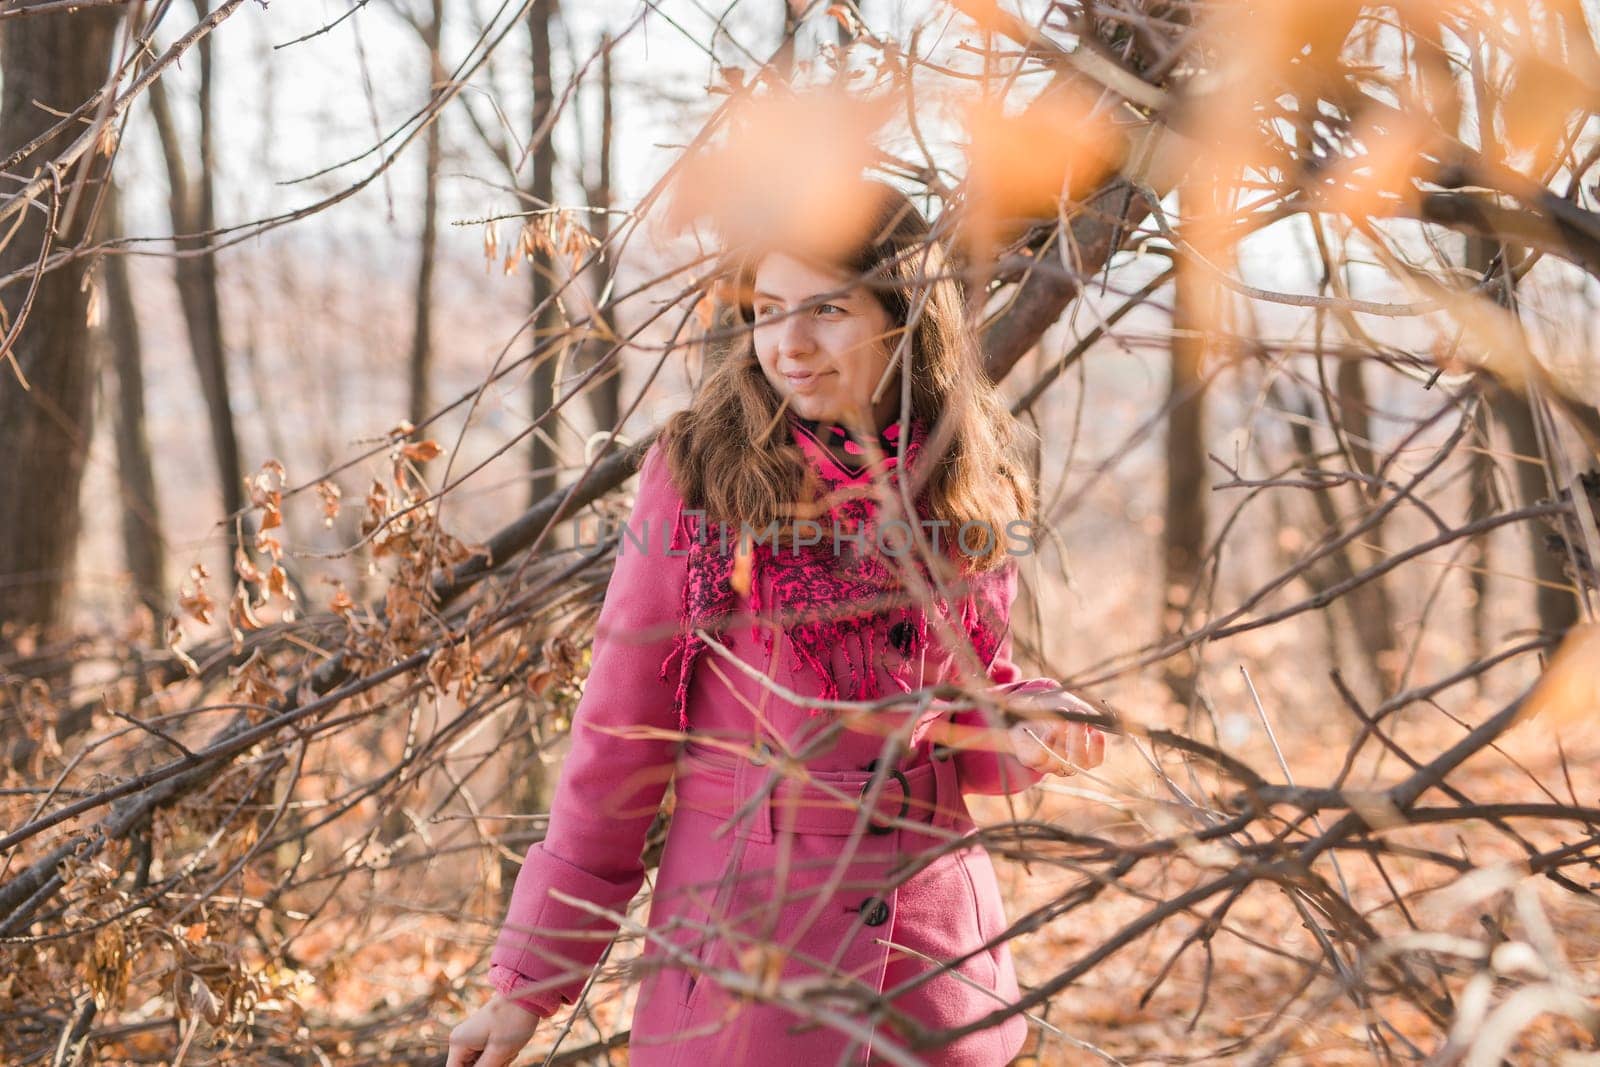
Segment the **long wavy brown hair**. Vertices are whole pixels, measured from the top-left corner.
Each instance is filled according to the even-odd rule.
[[[903,397],[902,373],[911,373],[910,414],[930,429],[927,444],[913,475],[920,480],[928,518],[948,521],[941,543],[951,546],[946,554],[964,573],[988,572],[1006,561],[1008,523],[1032,518],[1034,498],[1019,448],[1020,428],[986,374],[975,335],[965,318],[962,290],[927,222],[907,196],[885,183],[863,180],[861,192],[874,206],[866,236],[833,265],[870,289],[894,322],[884,343],[895,345],[909,331],[890,389]],[[788,431],[784,401],[766,378],[754,353],[752,295],[755,270],[770,248],[748,248],[727,254],[720,276],[730,307],[731,330],[711,354],[715,362],[691,405],[670,417],[661,435],[672,478],[688,507],[704,509],[709,520],[761,529],[776,521],[783,530],[796,514],[815,514],[819,487]],[[967,522],[987,523],[986,546],[954,548],[955,533]]]

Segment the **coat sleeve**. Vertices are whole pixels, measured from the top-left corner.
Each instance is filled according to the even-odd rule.
[[[490,958],[490,981],[524,1008],[543,1017],[574,1001],[616,931],[616,924],[552,895],[557,893],[622,914],[643,882],[642,847],[673,771],[680,731],[673,707],[674,686],[659,670],[670,653],[680,617],[685,560],[666,551],[681,514],[681,499],[672,486],[659,441],[648,450],[640,469],[638,490],[596,624],[589,674],[573,717],[570,746],[553,795],[546,836],[528,849]]]
[[[962,611],[966,629],[980,660],[988,665],[987,672],[994,693],[1059,691],[1063,688],[1055,679],[1045,676],[1025,678],[1011,656],[1013,643],[1009,617],[1017,588],[1017,564],[1012,558],[1001,568],[976,580]],[[964,793],[996,795],[1020,792],[1042,780],[1046,773],[1023,765],[1008,748],[1002,751],[980,745],[957,746],[955,757],[958,775]],[[997,714],[981,707],[954,707],[949,719],[959,733],[981,738],[1004,737],[1005,723]]]

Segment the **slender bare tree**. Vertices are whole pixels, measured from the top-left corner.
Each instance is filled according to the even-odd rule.
[[[125,256],[113,253],[104,257],[103,268],[107,300],[104,339],[114,370],[113,430],[121,495],[122,539],[125,563],[132,577],[136,598],[160,618],[166,612],[170,595],[165,576],[165,546],[145,415],[144,355],[134,290]],[[107,192],[104,230],[111,236],[123,236],[120,191],[114,186]]]
[[[89,441],[93,372],[89,335],[90,292],[85,285],[86,259],[43,273],[28,268],[52,253],[72,250],[89,236],[105,182],[106,154],[85,151],[68,168],[54,169],[53,160],[85,127],[60,116],[85,117],[80,107],[95,99],[109,73],[120,12],[108,8],[90,12],[49,12],[11,21],[0,35],[0,140],[7,196],[23,186],[37,190],[0,232],[0,274],[12,278],[0,295],[0,495],[0,647],[21,628],[51,628],[62,621],[80,523],[78,494]]]
[[[421,226],[418,238],[418,259],[413,311],[412,337],[409,361],[410,399],[409,403],[410,421],[419,426],[432,409],[430,378],[434,355],[432,322],[434,305],[433,282],[436,260],[438,214],[438,189],[442,152],[440,116],[434,114],[426,129],[423,161],[424,197]],[[441,35],[443,23],[443,0],[431,0],[429,21],[417,25],[429,58],[428,94],[431,98],[441,91],[446,74],[441,55]]]
[[[595,180],[586,190],[592,218],[591,228],[600,249],[608,249],[612,230],[610,213],[614,205],[613,172],[615,90],[612,57],[614,41],[607,32],[599,42],[600,62],[599,84],[600,106],[599,126],[593,149],[595,160]],[[604,334],[614,334],[613,311],[615,303],[611,293],[616,265],[610,254],[602,252],[602,259],[593,271],[590,301],[606,331],[592,330],[581,347],[576,370],[587,370],[612,350]],[[590,411],[597,430],[604,431],[616,426],[621,418],[621,365],[615,364],[587,390]]]
[[[530,461],[531,468],[530,503],[542,500],[557,488],[562,416],[554,411],[556,382],[565,348],[559,341],[563,317],[556,284],[554,257],[541,248],[530,257],[530,296],[534,322],[533,339],[543,351],[534,364],[530,378],[531,415],[538,423],[531,438]],[[532,176],[526,192],[534,214],[528,224],[536,227],[554,224],[555,188],[556,148],[551,119],[554,113],[555,95],[552,72],[551,28],[556,16],[557,0],[540,0],[530,5],[526,18],[531,49],[532,125]]]
[[[1198,590],[1206,542],[1208,485],[1207,480],[1203,362],[1207,351],[1209,334],[1218,317],[1215,309],[1205,305],[1215,303],[1215,287],[1209,284],[1195,264],[1180,262],[1175,275],[1167,405],[1166,461],[1167,483],[1162,539],[1163,547],[1163,627],[1169,636],[1181,633],[1191,598]],[[1177,657],[1165,666],[1164,677],[1178,702],[1188,705],[1193,698],[1197,667],[1187,656]],[[1182,187],[1178,198],[1203,194],[1196,187]]]
[[[212,41],[208,35],[198,40],[197,149],[192,163],[182,140],[165,82],[157,79],[150,85],[149,102],[159,138],[169,186],[168,202],[176,252],[174,271],[188,341],[205,402],[220,499],[224,514],[243,516],[245,504],[242,461],[232,401],[217,260],[212,233],[216,226]],[[225,532],[231,564],[235,550],[249,551],[249,528],[242,543],[234,522],[228,521]],[[209,0],[193,0],[198,18],[204,19],[210,10]]]

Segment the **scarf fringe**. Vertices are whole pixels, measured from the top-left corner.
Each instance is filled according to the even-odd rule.
[[[672,682],[676,663],[673,707],[681,730],[689,730],[688,697],[695,669],[708,647],[696,632],[696,628],[716,629],[742,598],[753,616],[751,633],[772,657],[773,627],[761,624],[767,606],[760,590],[772,564],[773,544],[756,544],[750,557],[750,584],[747,593],[739,595],[728,585],[728,564],[719,557],[718,529],[702,516],[688,517],[680,500],[670,544],[673,551],[689,551],[689,576],[684,586],[680,627],[658,673],[663,682]],[[873,615],[844,619],[800,619],[781,627],[790,645],[790,669],[797,675],[808,668],[819,681],[818,702],[840,700],[841,678],[836,676],[831,662],[836,650],[841,651],[849,668],[847,687],[850,701],[865,701],[880,698],[882,689],[872,654],[877,647],[887,647],[888,631],[899,617]],[[871,538],[877,526],[865,499],[858,498],[837,507],[833,516],[845,519],[838,528]],[[916,427],[906,449],[907,466],[915,462],[925,432]],[[918,647],[925,647],[929,627],[925,613],[916,613]],[[970,620],[970,601],[962,602],[962,624]],[[829,493],[837,489],[836,478],[822,477]],[[787,606],[782,595],[774,595],[778,609]],[[822,708],[812,707],[811,715],[822,714]]]
[[[688,694],[695,668],[707,647],[694,631],[694,623],[689,621],[693,614],[693,591],[687,581],[683,589],[680,616],[684,620],[657,672],[662,682],[672,682],[672,667],[675,659],[678,664],[672,704],[680,729],[686,732],[689,728],[688,711]],[[679,499],[668,549],[674,552],[690,551],[697,542],[703,517],[686,517],[683,501]]]

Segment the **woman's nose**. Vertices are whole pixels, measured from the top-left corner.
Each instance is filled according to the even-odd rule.
[[[781,324],[778,345],[779,354],[784,356],[808,354],[814,347],[814,336],[812,332],[808,315],[803,312],[797,312],[787,315]]]

